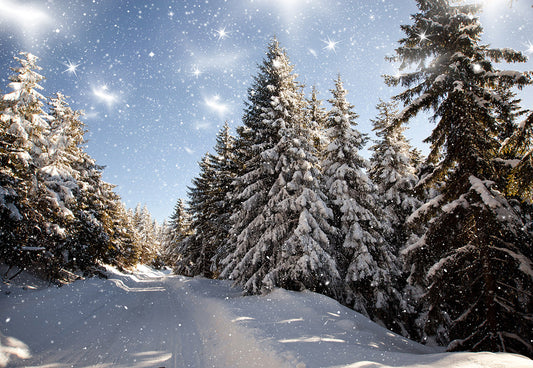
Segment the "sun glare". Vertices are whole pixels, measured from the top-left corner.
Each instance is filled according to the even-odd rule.
[[[31,42],[32,37],[39,34],[45,29],[52,26],[54,22],[51,16],[37,5],[33,5],[38,3],[26,3],[21,4],[20,1],[6,0],[0,0],[0,24],[3,23],[10,24],[13,28],[26,43]]]

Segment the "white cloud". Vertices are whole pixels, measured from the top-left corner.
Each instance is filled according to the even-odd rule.
[[[110,107],[117,102],[118,102],[118,98],[117,95],[109,91],[109,88],[105,85],[100,85],[102,86],[94,87],[92,90],[93,95],[101,102],[105,103]]]
[[[221,101],[220,96],[216,95],[215,96],[204,98],[204,102],[207,107],[215,112],[221,116],[229,112],[229,106]]]
[[[224,52],[220,53],[216,53],[203,56],[194,59],[195,64],[202,70],[224,70],[231,69],[237,66],[242,58],[246,56],[245,52],[239,53],[235,53]]]
[[[195,129],[198,130],[206,130],[211,128],[213,123],[209,122],[205,117],[201,120],[197,121],[193,124]]]

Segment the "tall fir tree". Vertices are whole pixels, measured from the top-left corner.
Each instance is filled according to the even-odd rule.
[[[322,165],[324,178],[323,186],[334,214],[333,226],[335,230],[333,239],[339,264],[347,289],[345,302],[356,310],[375,319],[380,319],[390,326],[392,318],[387,314],[390,306],[398,300],[399,294],[395,288],[394,284],[399,274],[399,270],[393,250],[385,240],[383,233],[384,229],[379,220],[380,214],[374,192],[373,185],[365,173],[369,165],[359,152],[365,146],[366,138],[355,127],[358,115],[353,111],[353,107],[346,99],[346,93],[340,75],[335,82],[335,88],[331,90],[332,98],[328,100],[332,106],[328,114],[326,135],[329,142]]]
[[[505,167],[510,167],[506,192],[511,196],[521,198],[523,202],[533,203],[533,112],[530,112],[528,116],[523,120],[505,141],[501,150],[506,159],[509,164]]]
[[[215,154],[211,156],[211,161],[215,172],[213,185],[211,194],[212,198],[214,220],[213,223],[214,228],[212,237],[209,241],[214,249],[214,254],[211,260],[211,270],[214,276],[218,276],[223,266],[221,261],[228,255],[230,250],[228,244],[231,225],[230,219],[233,212],[233,204],[230,198],[229,194],[232,188],[232,184],[238,173],[238,165],[235,158],[235,138],[231,133],[227,121],[217,135],[215,147]]]
[[[318,92],[316,87],[312,87],[311,97],[308,101],[307,111],[306,112],[308,115],[307,119],[309,123],[309,127],[311,132],[311,138],[314,146],[319,156],[322,156],[327,146],[327,141],[324,133],[327,122],[327,114],[326,109],[322,107],[323,101],[318,98]]]
[[[175,272],[191,276],[200,275],[215,278],[220,274],[221,260],[230,252],[227,244],[231,225],[230,220],[232,209],[232,203],[229,199],[228,194],[236,174],[237,167],[234,158],[235,138],[231,135],[229,126],[226,122],[217,135],[213,154],[207,152],[200,164],[200,175],[193,180],[193,185],[189,190],[188,212],[190,216],[190,235],[180,241],[177,251],[179,258],[175,266]]]
[[[2,96],[2,110],[0,114],[0,158],[1,164],[0,181],[0,229],[2,246],[1,257],[8,265],[25,267],[42,258],[44,248],[41,243],[45,235],[43,231],[46,220],[38,210],[36,204],[40,187],[37,177],[37,170],[42,165],[43,153],[44,135],[49,128],[43,108],[45,98],[37,91],[43,88],[38,84],[45,78],[37,72],[41,69],[37,64],[37,57],[29,53],[22,53],[14,59],[20,63],[20,67],[11,69],[16,73],[10,77],[9,86],[13,91]]]
[[[107,241],[104,243],[106,247],[92,245],[92,252],[97,251],[98,256],[104,263],[118,266],[122,268],[130,268],[142,262],[147,258],[143,254],[147,251],[143,248],[143,244],[139,239],[135,226],[128,215],[127,211],[119,195],[114,192],[115,186],[108,183],[101,182],[102,202],[103,206],[99,214],[103,226],[107,235]]]
[[[329,225],[327,221],[332,214],[325,202],[325,195],[320,191],[319,180],[320,176],[316,151],[309,139],[311,135],[310,125],[305,113],[306,104],[301,87],[296,81],[296,76],[285,52],[275,38],[269,45],[267,54],[249,94],[249,99],[243,120],[245,127],[239,131],[238,146],[247,148],[240,159],[245,163],[246,171],[237,179],[234,194],[240,202],[240,207],[236,209],[233,219],[232,238],[234,252],[224,259],[226,265],[221,277],[228,277],[240,284],[250,293],[266,292],[277,286],[295,290],[308,289],[334,296],[338,296],[340,278],[328,239]]]
[[[373,130],[378,138],[371,148],[372,156],[370,160],[369,177],[377,187],[377,193],[381,203],[386,220],[391,227],[389,241],[397,254],[409,237],[409,232],[405,225],[406,220],[422,203],[417,197],[415,189],[418,180],[415,166],[417,159],[413,157],[410,145],[403,133],[406,128],[396,123],[395,119],[398,111],[395,103],[381,102],[377,105],[378,115],[376,119],[372,120]]]
[[[412,213],[422,205],[421,196],[415,189],[418,179],[416,175],[416,165],[420,163],[419,152],[412,150],[408,141],[403,133],[406,128],[401,124],[397,124],[395,119],[398,112],[396,103],[382,101],[377,105],[378,115],[372,122],[377,139],[371,148],[372,154],[370,161],[369,176],[377,188],[378,200],[382,210],[381,224],[390,228],[385,233],[386,242],[391,245],[395,257],[400,257],[400,251],[408,242],[413,243],[424,231],[425,226],[421,225],[417,228],[409,227],[406,221]],[[416,329],[412,327],[414,321],[417,317],[417,311],[415,296],[419,294],[419,290],[405,284],[404,277],[396,278],[396,287],[398,291],[402,291],[402,301],[389,306],[391,313],[396,316],[393,323],[389,323],[389,327],[409,337],[416,337]],[[402,274],[410,270],[403,269]]]
[[[157,236],[158,230],[158,226],[152,217],[146,205],[142,206],[138,203],[133,214],[132,223],[136,230],[137,240],[140,250],[140,259],[141,263],[149,265],[156,259],[159,251],[160,244]]]
[[[190,235],[190,224],[189,215],[186,210],[185,205],[182,199],[179,198],[174,208],[174,211],[170,218],[165,232],[165,236],[163,244],[163,260],[165,265],[172,267],[178,262],[180,256],[179,249],[179,245],[186,237]]]
[[[216,249],[214,249],[210,241],[215,236],[214,232],[217,226],[214,211],[213,185],[215,180],[215,172],[213,166],[211,155],[205,154],[199,164],[200,168],[200,174],[192,180],[192,185],[189,189],[188,194],[189,199],[187,212],[190,214],[190,222],[191,234],[179,243],[177,251],[179,255],[177,262],[174,266],[174,271],[179,274],[187,276],[193,276],[202,275],[206,277],[212,277],[211,264],[211,258],[215,255]]]
[[[435,339],[452,350],[484,350],[516,352],[533,356],[531,339],[533,303],[532,238],[525,230],[524,221],[517,206],[504,194],[506,179],[499,175],[501,139],[509,135],[509,114],[517,108],[515,100],[502,97],[513,87],[520,88],[532,82],[529,73],[497,70],[495,62],[522,62],[527,59],[520,53],[510,49],[492,49],[480,43],[482,28],[475,14],[480,9],[474,5],[453,5],[447,0],[418,0],[419,13],[413,15],[413,24],[401,26],[405,34],[393,60],[401,62],[401,67],[416,65],[415,69],[397,77],[388,77],[388,84],[405,86],[406,90],[395,97],[406,105],[398,118],[398,123],[406,121],[422,110],[433,110],[436,126],[427,140],[432,146],[428,161],[435,166],[421,184],[444,180],[443,193],[419,209],[411,219],[429,219],[429,228],[422,238],[404,250],[412,265],[411,281],[425,289],[422,301],[427,311],[421,320],[425,339]]]
[[[78,181],[81,175],[77,170],[78,162],[82,159],[83,153],[80,145],[84,143],[83,134],[83,125],[80,120],[80,113],[72,110],[68,105],[64,95],[59,93],[49,100],[49,128],[46,133],[43,148],[43,160],[37,171],[37,179],[40,184],[39,193],[39,211],[43,213],[47,219],[46,227],[49,241],[48,251],[57,259],[59,265],[74,269],[84,265],[80,261],[83,257],[75,250],[79,245],[74,225],[78,202],[81,197]]]

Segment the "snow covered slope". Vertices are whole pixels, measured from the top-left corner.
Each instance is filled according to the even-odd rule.
[[[79,281],[65,287],[28,290],[2,285],[0,296],[0,366],[19,367],[184,367],[355,367],[359,368],[396,367],[533,367],[533,362],[525,357],[508,354],[441,353],[393,334],[329,298],[309,292],[300,293],[277,290],[267,296],[242,297],[240,291],[226,282],[176,276],[141,268],[134,275],[128,275],[112,270],[108,280],[94,279]]]

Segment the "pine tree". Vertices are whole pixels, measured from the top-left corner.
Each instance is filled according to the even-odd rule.
[[[526,202],[533,203],[533,112],[530,112],[527,118],[521,122],[509,137],[505,140],[501,150],[507,159],[508,165],[511,169],[509,175],[506,191],[510,196],[519,197]]]
[[[324,132],[327,122],[327,114],[326,110],[322,105],[322,100],[318,100],[318,92],[315,87],[313,87],[311,97],[308,102],[307,112],[308,116],[307,118],[309,122],[309,128],[311,132],[311,137],[314,146],[320,157],[326,149],[327,143],[326,139],[324,136]]]
[[[228,277],[240,284],[250,293],[268,292],[275,287],[299,290],[308,289],[335,296],[339,293],[339,274],[332,256],[328,236],[329,226],[327,221],[331,215],[319,186],[318,160],[314,146],[309,140],[311,133],[305,112],[306,104],[300,85],[295,81],[296,76],[285,52],[274,38],[269,46],[266,58],[260,67],[260,71],[249,93],[249,99],[243,120],[245,127],[239,130],[237,147],[245,148],[238,159],[245,164],[246,171],[236,181],[234,196],[240,204],[232,218],[233,224],[231,241],[234,251],[223,261],[226,265],[221,277]]]
[[[532,355],[531,333],[533,326],[531,318],[533,281],[531,235],[527,233],[519,208],[503,194],[505,179],[499,175],[501,139],[509,134],[509,113],[516,110],[516,101],[503,96],[513,87],[522,87],[532,82],[529,73],[496,70],[495,62],[521,62],[527,60],[521,53],[508,49],[492,49],[479,43],[483,28],[475,14],[479,7],[472,5],[452,5],[446,0],[418,0],[419,12],[413,16],[413,24],[401,27],[407,36],[401,40],[394,59],[401,62],[403,68],[413,64],[417,68],[397,78],[389,77],[387,83],[407,87],[395,98],[405,103],[405,109],[399,114],[398,123],[406,121],[422,110],[433,110],[436,127],[426,141],[432,144],[429,162],[436,166],[421,184],[444,180],[442,194],[423,206],[413,217],[430,219],[428,230],[421,239],[407,248],[405,252],[413,266],[410,281],[427,289],[422,299],[428,311],[421,319],[423,332],[428,340],[435,338],[452,350],[467,349],[517,352]]]
[[[422,203],[415,189],[418,180],[415,166],[421,162],[421,153],[412,149],[403,133],[406,129],[400,124],[396,124],[395,119],[398,112],[396,103],[382,101],[377,105],[378,115],[376,119],[372,120],[373,130],[378,138],[371,148],[372,154],[370,161],[369,177],[377,187],[377,193],[383,216],[381,220],[382,226],[389,227],[385,237],[388,244],[392,246],[394,256],[399,258],[401,249],[409,242],[414,242],[424,230],[424,226],[420,225],[415,229],[407,226],[406,220]],[[395,287],[399,290],[403,290],[403,298],[400,303],[395,303],[389,307],[390,315],[394,316],[394,323],[389,322],[388,327],[410,337],[416,334],[416,329],[412,329],[413,320],[417,315],[415,296],[419,294],[419,290],[404,284],[405,277],[401,277]],[[401,270],[406,273],[410,270]]]
[[[190,214],[190,221],[191,234],[180,243],[177,250],[179,258],[174,267],[174,272],[181,275],[190,276],[202,275],[206,277],[213,277],[211,264],[211,260],[216,252],[211,242],[215,235],[217,225],[214,204],[215,200],[212,195],[214,191],[215,172],[213,166],[211,155],[205,154],[199,164],[200,168],[200,173],[198,177],[194,178],[188,192],[189,199],[187,212]]]
[[[192,233],[181,241],[177,249],[180,258],[175,267],[175,272],[191,276],[202,275],[209,277],[218,277],[221,267],[220,260],[227,256],[229,249],[227,245],[229,230],[231,226],[230,217],[232,210],[232,202],[228,199],[228,194],[235,176],[236,166],[234,159],[234,138],[230,133],[229,125],[225,123],[222,129],[218,132],[214,149],[215,153],[205,155],[200,164],[201,171],[199,176],[193,180],[193,187],[189,188],[189,205],[188,212],[191,217],[190,229]]]
[[[329,140],[323,163],[324,189],[334,213],[333,225],[335,229],[334,244],[337,249],[339,268],[343,270],[343,275],[347,288],[346,303],[356,310],[373,318],[384,320],[388,324],[387,310],[397,298],[399,294],[394,287],[395,278],[400,274],[393,251],[382,235],[383,229],[378,219],[379,213],[376,200],[373,194],[373,185],[365,174],[369,163],[358,153],[364,146],[366,138],[354,128],[358,116],[346,99],[347,93],[339,76],[335,82],[335,87],[331,92],[333,96],[329,101],[332,107],[328,114],[328,119],[326,135]]]
[[[10,78],[13,91],[2,97],[0,116],[0,206],[1,260],[11,266],[25,267],[51,280],[68,279],[72,275],[69,271],[94,272],[101,262],[115,264],[129,255],[128,237],[131,227],[121,219],[120,198],[113,191],[114,187],[102,181],[102,169],[84,150],[84,126],[80,119],[81,113],[70,108],[62,94],[58,93],[49,101],[50,115],[44,113],[44,97],[36,90],[43,89],[38,83],[44,79],[38,72],[37,57],[28,53],[22,53],[22,58],[15,58],[22,66],[13,70],[17,73]]]
[[[214,175],[211,197],[213,208],[213,235],[209,242],[214,250],[214,254],[211,260],[211,270],[215,276],[219,275],[223,266],[221,262],[229,253],[229,249],[228,244],[231,225],[230,217],[233,212],[233,206],[229,194],[232,188],[232,184],[238,172],[238,166],[235,160],[235,137],[231,135],[227,121],[217,135],[215,149],[215,154],[211,156],[211,160],[215,174]]]
[[[385,216],[391,227],[389,241],[393,246],[396,254],[406,242],[409,235],[405,225],[406,220],[421,204],[415,193],[415,186],[418,180],[415,174],[416,170],[413,164],[417,161],[406,138],[403,133],[406,129],[400,124],[395,124],[395,118],[398,112],[394,103],[387,103],[382,101],[377,106],[379,114],[376,119],[372,120],[373,128],[378,139],[371,148],[372,154],[369,172],[369,177],[377,186],[377,191]]]
[[[143,254],[146,252],[135,228],[120,197],[114,191],[114,186],[103,181],[102,186],[104,208],[100,215],[102,219],[102,223],[108,236],[108,240],[105,247],[101,246],[97,248],[100,251],[98,259],[100,259],[105,263],[118,266],[122,268],[130,268],[148,258]]]
[[[136,230],[137,240],[140,251],[140,262],[143,264],[151,264],[157,257],[159,249],[159,243],[156,236],[158,225],[153,219],[146,205],[142,206],[138,204],[135,209],[133,216],[131,220]]]
[[[169,266],[174,267],[180,258],[179,245],[186,237],[190,235],[190,224],[189,215],[186,210],[184,202],[180,198],[176,204],[173,213],[170,218],[165,234],[165,239],[163,245],[163,259],[165,264]]]
[[[81,196],[78,184],[81,175],[77,170],[78,162],[82,159],[83,153],[81,146],[84,142],[83,135],[83,125],[80,120],[80,113],[74,111],[68,106],[65,96],[59,93],[49,101],[50,108],[49,125],[44,138],[43,147],[42,162],[37,171],[37,179],[40,184],[38,195],[39,210],[47,220],[46,226],[48,242],[48,250],[57,261],[57,268],[66,267],[72,269],[77,269],[79,264],[76,260],[76,252],[73,248],[77,248],[79,243],[75,236],[75,213],[77,212],[78,200]],[[94,260],[88,263],[93,264]]]
[[[0,257],[9,265],[25,267],[36,261],[43,263],[44,248],[41,243],[46,234],[42,233],[46,220],[37,209],[36,201],[39,190],[39,184],[37,180],[37,170],[42,164],[42,150],[44,138],[48,125],[44,111],[44,97],[37,91],[43,88],[38,84],[45,78],[36,72],[41,69],[37,64],[37,57],[29,53],[21,53],[20,57],[14,57],[20,64],[20,68],[11,68],[16,74],[10,77],[11,82],[9,86],[13,91],[4,95],[0,117],[0,230],[2,246]]]

